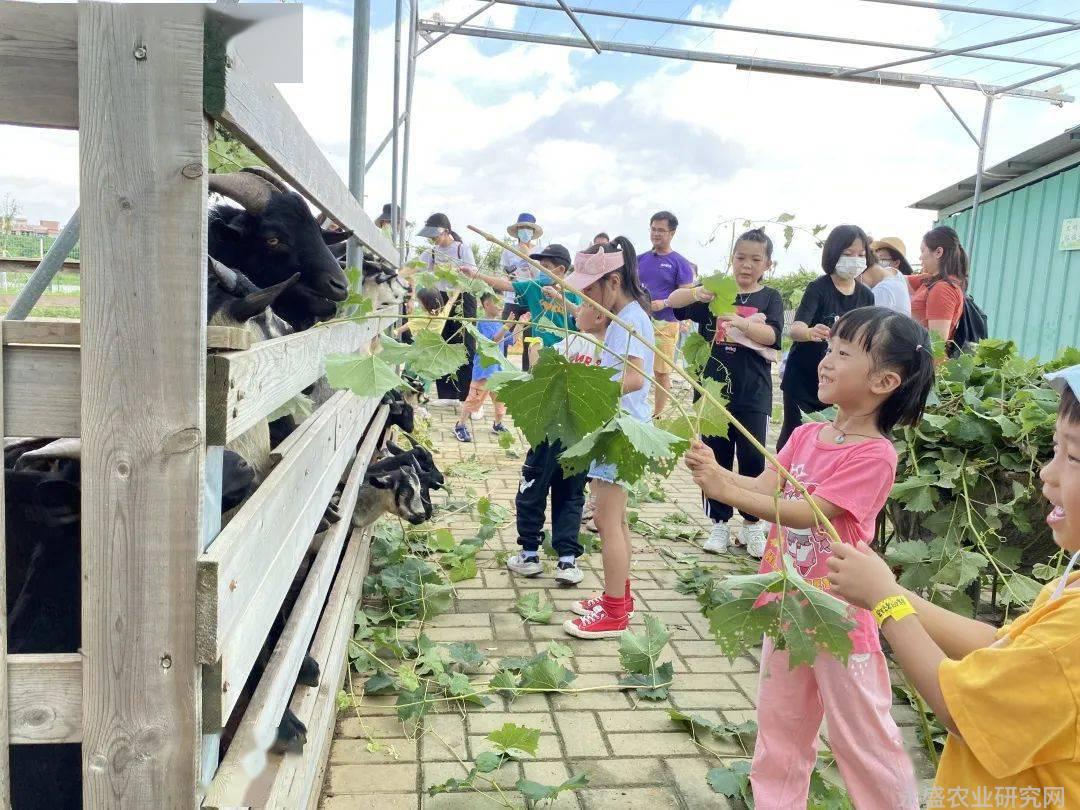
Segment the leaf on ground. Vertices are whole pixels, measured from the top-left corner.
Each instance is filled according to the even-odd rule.
[[[717,274],[703,278],[700,282],[704,288],[715,296],[709,305],[710,313],[716,317],[735,313],[735,300],[738,293],[738,286],[733,276]]]
[[[574,363],[551,349],[544,349],[529,379],[505,382],[499,390],[499,398],[506,406],[515,423],[533,447],[545,441],[559,441],[568,448],[616,416],[621,384],[612,380],[613,369]]]
[[[325,366],[327,382],[334,389],[346,389],[362,397],[380,398],[389,391],[406,384],[390,365],[376,355],[330,354],[325,357]]]
[[[427,698],[426,685],[420,685],[417,689],[401,692],[396,703],[397,716],[411,736],[415,736],[420,723],[427,712],[430,704]]]
[[[552,802],[561,793],[568,790],[575,790],[585,787],[589,781],[585,773],[579,773],[557,786],[550,786],[523,779],[517,781],[516,788],[524,797],[533,802],[547,801]]]
[[[844,788],[825,779],[821,772],[819,763],[811,773],[807,806],[807,810],[854,810],[854,806]]]
[[[517,599],[515,606],[518,613],[527,621],[539,624],[548,624],[554,612],[554,605],[551,601],[543,602],[539,591],[533,591]]]
[[[747,760],[736,760],[730,766],[711,768],[706,775],[707,782],[715,792],[728,798],[741,798],[752,808],[753,804],[750,783],[750,769],[751,763]]]
[[[629,630],[621,635],[619,645],[619,653],[621,665],[628,673],[650,673],[655,667],[660,655],[670,639],[670,633],[660,620],[651,615],[645,615],[645,631],[642,635]]]
[[[521,671],[522,678],[520,688],[532,690],[551,691],[558,691],[565,688],[576,678],[576,674],[554,660],[545,656],[533,661]]]
[[[521,759],[535,757],[540,737],[540,730],[511,723],[505,723],[502,727],[488,734],[486,739],[494,745],[497,751],[516,759]]]
[[[726,723],[716,723],[696,715],[689,715],[675,709],[669,709],[668,714],[670,719],[684,726],[694,739],[700,739],[710,734],[720,739],[737,741],[745,747],[752,748],[757,732],[757,723],[753,719],[740,724]]]
[[[474,668],[482,666],[487,660],[485,656],[473,642],[453,642],[448,645],[448,650],[450,662],[466,668]]]
[[[407,358],[408,368],[418,376],[425,379],[437,379],[455,372],[469,360],[464,343],[447,343],[437,332],[422,330],[416,334]]]
[[[489,682],[489,687],[494,690],[505,696],[511,696],[516,695],[520,685],[520,676],[514,672],[508,669],[501,669],[492,678]]]
[[[639,697],[650,700],[667,700],[674,677],[673,663],[667,662],[656,667],[652,672],[627,674],[620,677],[618,681],[619,685],[625,688],[635,688]]]
[[[393,678],[384,673],[379,672],[368,679],[364,685],[364,695],[371,695],[390,694],[397,691],[397,686]]]
[[[470,789],[475,786],[475,779],[479,771],[474,766],[463,779],[455,778],[450,778],[443,782],[429,787],[427,791],[428,795],[433,797],[440,794],[461,790]]]
[[[498,769],[503,763],[503,756],[495,752],[486,751],[481,753],[476,757],[475,762],[476,769],[480,773],[491,773]]]
[[[627,414],[622,414],[598,429],[587,435],[564,451],[559,460],[564,472],[573,475],[587,470],[593,461],[616,465],[617,480],[632,484],[642,478],[648,471],[658,469],[668,472],[673,468],[678,458],[689,446],[687,441],[656,426],[651,422],[641,422]]]

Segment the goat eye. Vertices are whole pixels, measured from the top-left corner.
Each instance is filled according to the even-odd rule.
[[[275,237],[270,237],[265,241],[269,247],[276,247],[279,243],[279,239]]]

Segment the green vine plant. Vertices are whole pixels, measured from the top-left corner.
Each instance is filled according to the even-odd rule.
[[[738,233],[754,228],[763,228],[770,225],[783,227],[783,249],[788,250],[796,237],[801,235],[809,239],[819,248],[823,246],[822,234],[829,228],[826,224],[804,225],[797,222],[794,214],[784,212],[767,219],[756,219],[741,217],[722,218],[714,227],[704,244],[709,245],[722,236],[727,236],[729,243],[727,269],[730,269],[730,257],[733,253]]]

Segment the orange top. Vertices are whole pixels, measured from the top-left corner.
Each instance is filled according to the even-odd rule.
[[[926,285],[938,277],[923,274],[906,277],[911,295],[911,317],[928,329],[930,320],[938,321],[945,320],[951,324],[948,337],[951,338],[963,312],[964,304],[964,292],[957,284],[947,281]]]

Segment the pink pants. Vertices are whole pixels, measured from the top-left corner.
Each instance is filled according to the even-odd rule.
[[[506,407],[496,398],[495,394],[486,390],[486,381],[472,382],[468,395],[463,405],[461,418],[463,422],[472,414],[478,412],[487,397],[491,398],[495,413],[494,424],[500,424],[505,419]]]
[[[789,810],[806,807],[810,775],[816,760],[818,735],[823,715],[827,720],[829,742],[846,787],[857,810],[918,810],[918,785],[898,728],[890,713],[891,695],[889,672],[882,652],[852,654],[847,667],[831,657],[819,653],[812,667],[803,665],[789,671],[787,651],[776,651],[771,640],[766,638],[763,648],[757,707],[759,728],[751,771],[753,793],[757,810]]]

